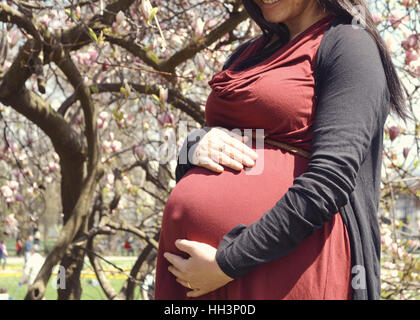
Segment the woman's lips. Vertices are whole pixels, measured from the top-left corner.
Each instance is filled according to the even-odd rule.
[[[270,8],[275,6],[280,2],[282,1],[280,0],[260,0],[260,3],[262,7],[266,8]]]

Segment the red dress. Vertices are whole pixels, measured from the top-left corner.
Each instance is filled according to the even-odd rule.
[[[179,284],[168,270],[168,263],[163,256],[164,251],[186,256],[174,246],[175,239],[187,239],[207,243],[217,248],[224,234],[239,224],[250,224],[260,218],[264,212],[272,208],[293,183],[294,179],[306,171],[309,160],[292,154],[267,144],[257,149],[253,143],[253,148],[259,155],[255,168],[239,172],[226,168],[220,175],[204,168],[196,167],[188,171],[171,192],[164,211],[157,263],[155,294],[155,299],[186,299],[187,289]],[[232,71],[233,66],[239,61],[254,53],[262,43],[262,38],[249,46],[229,68],[214,75],[209,83],[213,89],[206,103],[206,119],[208,126],[219,126],[231,129],[262,128],[269,137],[310,151],[312,128],[316,105],[315,86],[313,75],[316,52],[326,28],[333,17],[329,16],[317,22],[295,38],[273,55],[255,66],[241,71]],[[346,228],[339,213],[328,222],[301,243],[290,254],[261,265],[242,277],[213,292],[201,297],[205,299],[352,299],[350,246]]]

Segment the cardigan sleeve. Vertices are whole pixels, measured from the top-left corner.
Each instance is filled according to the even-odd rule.
[[[387,83],[377,45],[368,32],[362,29],[355,29],[350,25],[339,25],[326,32],[319,48],[315,69],[317,86],[317,102],[313,127],[312,150],[307,171],[295,179],[293,184],[279,201],[257,221],[249,226],[239,225],[224,236],[216,252],[216,259],[221,269],[232,278],[240,277],[259,265],[288,254],[305,238],[321,227],[349,201],[349,197],[354,189],[359,169],[367,154],[374,136],[381,129],[379,123],[385,108],[383,104],[387,96]]]
[[[186,137],[182,146],[179,153],[177,160],[177,165],[175,171],[176,183],[178,183],[182,178],[190,169],[195,167],[196,165],[192,163],[192,156],[196,147],[197,147],[200,140],[212,127],[207,126],[202,127],[204,128],[197,129],[193,131]]]

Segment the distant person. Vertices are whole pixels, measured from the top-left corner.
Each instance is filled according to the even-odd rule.
[[[39,229],[36,228],[34,231],[34,245],[39,245],[40,243],[41,234],[39,230]]]
[[[23,240],[22,242],[21,238],[17,238],[16,243],[16,254],[17,256],[21,256],[23,251]]]
[[[28,256],[28,258],[25,264],[22,279],[22,283],[27,283],[29,286],[32,285],[36,278],[45,260],[45,258],[40,255],[39,252],[39,247],[40,246],[34,245],[31,250]]]
[[[10,297],[9,297],[7,289],[5,287],[1,287],[3,288],[0,288],[0,300],[10,300]]]
[[[0,240],[0,262],[2,266],[3,271],[4,270],[6,265],[8,253],[7,252],[6,246],[4,240],[2,240],[4,239]]]
[[[34,244],[33,241],[33,237],[31,234],[26,241],[25,244],[25,262],[25,264],[30,254]]]
[[[128,238],[126,239],[125,240],[124,244],[124,248],[127,252],[127,256],[128,255],[132,254],[134,250],[133,249],[129,238]]]

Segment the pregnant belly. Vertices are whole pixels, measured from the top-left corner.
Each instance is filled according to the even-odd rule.
[[[293,184],[294,179],[306,171],[309,160],[291,154],[267,145],[265,149],[257,150],[259,156],[255,167],[251,170],[236,171],[226,168],[220,175],[200,167],[193,168],[182,178],[171,192],[164,211],[158,255],[156,277],[156,299],[184,299],[187,289],[177,283],[174,276],[167,270],[168,264],[162,252],[170,252],[187,257],[174,246],[175,239],[185,239],[202,242],[217,248],[224,235],[239,224],[248,225],[258,220],[267,210],[271,209]],[[350,252],[348,238],[340,214],[333,216],[332,220],[303,240],[301,244],[289,254],[259,266],[244,276],[209,294],[202,296],[203,299],[328,299],[345,299],[349,296],[350,270]],[[334,272],[327,273],[329,265],[334,265]]]
[[[166,239],[171,241],[180,238],[204,242],[217,247],[224,234],[239,224],[249,225],[260,218],[264,212],[272,208],[293,183],[294,178],[306,171],[308,160],[291,154],[275,147],[265,146],[265,149],[254,149],[259,155],[255,167],[246,169],[239,172],[225,167],[224,172],[218,174],[201,167],[196,167],[190,170],[178,183],[169,196],[164,212],[162,230]]]

